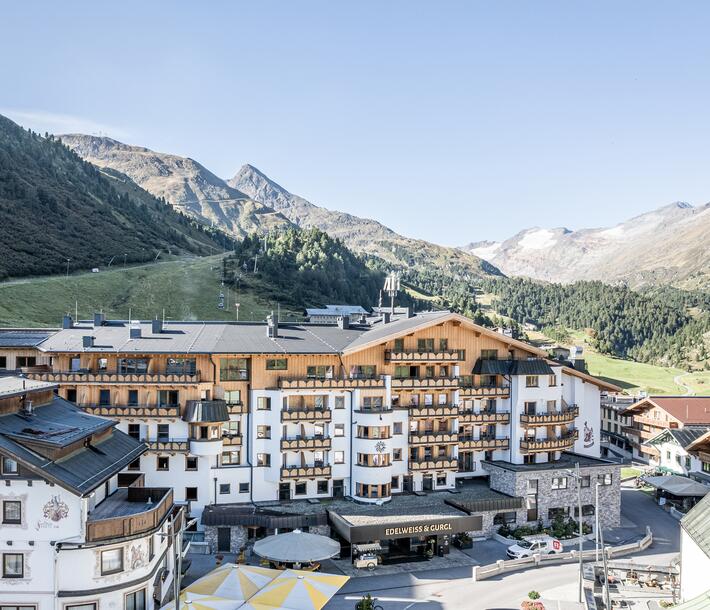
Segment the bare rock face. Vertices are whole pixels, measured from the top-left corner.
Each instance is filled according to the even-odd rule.
[[[571,231],[565,228],[546,229],[538,227],[527,229],[502,242],[476,242],[462,248],[488,261],[508,275],[532,277],[536,279],[566,283],[578,280],[601,280],[607,282],[626,282],[632,286],[671,284],[689,288],[707,286],[710,276],[710,204],[696,207],[686,203],[677,202],[636,217],[612,227]]]
[[[253,231],[261,231],[277,226],[290,226],[289,222],[281,215],[261,204],[234,188],[192,159],[169,154],[155,152],[146,148],[128,145],[109,138],[77,134],[60,135],[62,142],[86,160],[99,167],[113,169],[126,175],[143,188],[155,196],[163,198],[174,207],[232,235],[241,236]]]

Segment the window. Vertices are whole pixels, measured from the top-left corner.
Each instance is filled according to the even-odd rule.
[[[265,425],[257,425],[257,439],[271,439],[271,426]]]
[[[233,381],[248,380],[249,376],[248,371],[248,362],[246,358],[222,358],[220,361],[220,381]]]
[[[394,346],[393,351],[396,352],[403,352],[404,350],[404,339],[400,338],[394,340]]]
[[[497,513],[494,517],[493,523],[496,525],[512,524],[516,523],[517,517],[515,510],[514,511],[506,512]]]
[[[555,477],[552,479],[551,490],[560,490],[568,488],[568,477]]]
[[[342,396],[336,396],[334,400],[334,408],[337,409],[344,409],[345,405],[345,398]]]
[[[185,461],[185,471],[198,471],[198,457],[192,456],[186,456]]]
[[[140,424],[136,424],[130,423],[128,425],[128,429],[127,434],[133,438],[137,440],[140,440]]]
[[[553,520],[559,518],[563,518],[569,514],[569,507],[556,507],[548,509],[548,519]]]
[[[22,508],[21,501],[9,500],[5,500],[2,504],[2,524],[21,524],[22,520]]]
[[[233,466],[240,465],[240,451],[226,451],[221,454],[221,464],[224,466]]]
[[[156,470],[161,471],[168,471],[169,469],[169,457],[167,456],[158,456],[157,459],[157,463]]]
[[[241,405],[241,390],[229,390],[224,393],[226,403],[229,405]]]
[[[149,359],[139,358],[119,358],[117,364],[118,374],[144,374],[148,372],[149,363]]]
[[[287,366],[288,360],[286,359],[266,359],[266,370],[273,370],[278,371],[287,370]]]
[[[402,459],[402,449],[400,448],[394,448],[392,454],[393,461],[401,461]]]
[[[334,464],[344,464],[345,462],[345,456],[344,451],[335,451],[334,454]]]
[[[557,409],[557,401],[555,400],[548,400],[547,403],[547,409],[548,413],[552,413],[556,411]]]
[[[2,457],[2,474],[5,475],[15,476],[19,474],[19,466],[17,462],[13,459],[6,457]]]
[[[690,457],[686,457],[685,460],[685,467],[686,469],[690,469],[691,467],[691,461]]]
[[[20,553],[3,553],[2,578],[23,578],[24,574],[24,556]]]
[[[109,406],[111,403],[111,393],[109,389],[100,389],[99,394],[99,405],[104,406]]]
[[[223,483],[219,485],[219,492],[221,495],[230,494],[231,492],[231,485],[228,483]]]
[[[329,485],[328,480],[318,480],[317,483],[317,493],[320,494],[328,494],[329,490]]]
[[[101,575],[108,575],[118,573],[123,571],[123,549],[120,548],[101,551]]]
[[[139,390],[133,389],[129,390],[128,391],[128,397],[127,401],[128,406],[136,406],[139,404],[138,391]]]
[[[552,374],[548,376],[548,385],[549,387],[553,387],[557,386],[557,378],[555,374]]]
[[[526,378],[526,387],[529,388],[535,388],[539,387],[539,376],[535,375],[527,375]]]
[[[582,516],[594,516],[595,512],[595,507],[591,504],[587,504],[582,506]],[[574,516],[579,518],[579,507],[575,505],[574,510]]]
[[[448,349],[448,339],[446,338],[440,338],[439,341],[439,350],[443,352],[447,351]]]
[[[266,397],[261,396],[257,398],[257,410],[271,410],[271,397]]]
[[[155,536],[151,535],[148,540],[149,554],[149,560],[152,560],[155,554],[154,543],[154,537]]]
[[[404,432],[403,431],[402,422],[394,422],[393,425],[393,434],[400,435]]]
[[[78,604],[74,604],[65,606],[65,610],[97,610],[97,605],[94,601],[94,603],[90,603]],[[9,606],[10,610],[25,610],[25,607],[21,606],[17,609]],[[9,607],[0,606],[0,610],[4,610]],[[36,610],[33,606],[31,610]]]
[[[270,467],[271,463],[270,454],[266,453],[257,453],[257,467]]]
[[[157,424],[157,440],[164,442],[169,440],[169,433],[170,431],[169,424]]]
[[[4,356],[0,356],[0,368],[5,369],[7,368],[7,358]]]
[[[194,375],[196,372],[196,359],[192,358],[167,358],[166,371],[167,374],[189,375]]]
[[[669,461],[671,461],[671,454],[670,450],[667,450],[666,453],[666,459]]]
[[[318,365],[316,366],[307,366],[307,377],[312,378],[325,379],[329,379],[333,377],[333,365]]]
[[[158,405],[162,407],[169,406],[177,406],[179,403],[179,391],[175,390],[158,390]]]
[[[391,489],[396,490],[400,489],[399,488],[399,480],[400,480],[398,476],[396,476],[391,478]]]
[[[447,478],[445,474],[438,474],[436,478],[436,482],[437,486],[445,486],[447,483]]]
[[[142,589],[129,594],[125,595],[125,610],[146,610],[146,593],[145,589]]]
[[[581,477],[581,479],[580,484],[581,488],[585,488],[590,487],[590,477],[589,475],[585,475]]]
[[[238,437],[240,433],[240,422],[232,420],[223,423],[222,428],[222,435],[231,438]]]
[[[66,400],[70,402],[75,403],[77,402],[77,390],[74,388],[68,388],[66,391]]]
[[[538,490],[538,480],[536,479],[530,479],[528,480],[527,481],[527,494],[537,494]]]
[[[611,485],[612,483],[612,474],[610,473],[606,473],[598,476],[598,480],[601,485],[606,486]]]
[[[32,356],[16,356],[16,368],[32,367],[36,366],[36,357]]]
[[[185,500],[188,501],[197,501],[198,497],[198,488],[196,487],[186,487],[185,490]]]
[[[239,483],[239,493],[248,493],[249,491],[249,483],[245,482],[241,483]]]
[[[417,352],[434,352],[434,338],[425,338],[423,339],[417,339]]]
[[[133,461],[128,464],[127,469],[127,470],[132,471],[140,470],[141,466],[140,456],[139,458],[137,458]]]
[[[307,492],[307,486],[305,482],[297,482],[295,485],[294,491],[294,495],[305,495]]]
[[[344,424],[335,424],[334,427],[334,436],[337,437],[344,437],[345,433],[344,426]]]
[[[496,349],[485,349],[481,350],[481,359],[484,360],[497,360],[498,356],[498,350]]]

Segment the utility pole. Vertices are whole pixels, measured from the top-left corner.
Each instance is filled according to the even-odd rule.
[[[600,541],[599,532],[599,483],[597,480],[595,487],[595,563],[598,563],[599,559],[599,539]]]
[[[606,608],[611,608],[610,601],[609,583],[608,576],[607,556],[604,547],[603,533],[599,526],[599,504],[598,495],[600,484],[597,480],[596,485],[596,504],[595,508],[596,522],[596,526],[598,531],[599,541],[602,553],[603,569],[603,575],[604,581],[603,590],[605,598],[605,604]]]
[[[173,568],[174,575],[173,580],[173,590],[175,605],[175,610],[180,610],[180,594],[182,575],[182,558],[183,534],[190,526],[197,522],[195,518],[186,523],[184,510],[180,512],[180,526],[176,529],[176,520],[173,514],[170,518],[170,525],[168,533],[159,535],[164,537],[169,536],[172,541],[174,563]]]
[[[579,542],[578,549],[579,555],[578,600],[581,605],[583,599],[583,542],[582,538],[583,534],[582,519],[581,483],[581,477],[579,463],[578,461],[575,465],[575,470],[566,470],[567,474],[576,480],[578,500],[578,530]]]
[[[66,271],[66,279],[68,279],[69,273],[69,265],[71,260],[70,258],[66,258],[66,264],[67,262]]]

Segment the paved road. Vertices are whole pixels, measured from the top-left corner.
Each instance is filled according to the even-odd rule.
[[[326,610],[352,610],[357,600],[365,593],[371,593],[385,610],[517,610],[530,589],[538,590],[545,597],[572,601],[576,599],[577,564],[567,564],[514,573],[481,582],[472,582],[472,569],[467,567],[445,570],[428,570],[395,575],[352,578],[334,599],[326,606]],[[679,552],[680,534],[678,522],[656,505],[651,497],[634,488],[622,488],[622,520],[627,527],[620,529],[621,535],[643,535],[648,524],[654,532],[654,545],[637,556],[653,564],[668,563]],[[487,548],[487,552],[494,552],[495,547]]]
[[[691,373],[685,373],[674,377],[674,383],[681,387],[685,389],[685,395],[694,395],[694,391],[693,388],[683,383],[682,378],[690,374]]]

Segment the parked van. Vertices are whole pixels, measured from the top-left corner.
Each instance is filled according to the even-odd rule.
[[[535,535],[525,536],[521,541],[507,548],[507,556],[512,559],[515,559],[532,556],[534,554],[552,554],[562,552],[563,548],[561,542],[557,539],[545,534]]]

